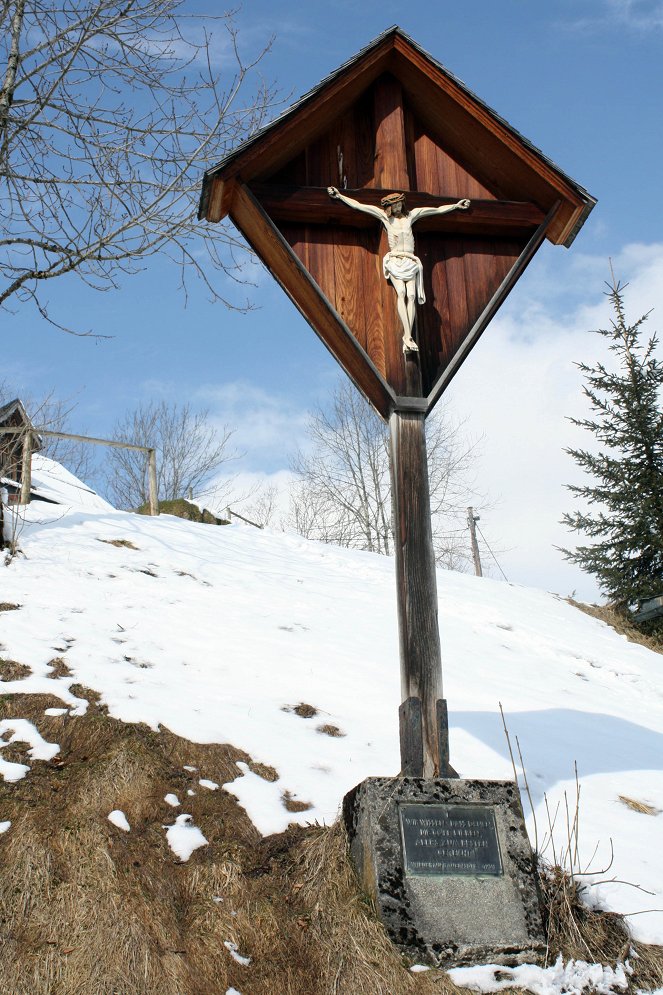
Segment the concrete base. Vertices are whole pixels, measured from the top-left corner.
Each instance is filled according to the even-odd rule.
[[[480,963],[511,965],[540,961],[546,949],[537,881],[517,787],[512,781],[437,780],[403,777],[399,778],[368,778],[345,796],[343,808],[353,863],[365,891],[372,897],[392,941],[410,960],[440,967]]]

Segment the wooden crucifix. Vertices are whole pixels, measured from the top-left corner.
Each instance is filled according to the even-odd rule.
[[[442,676],[435,561],[432,539],[424,421],[545,238],[569,246],[595,201],[402,32],[394,27],[205,175],[199,217],[216,223],[228,214],[333,355],[390,427],[401,677],[401,773],[416,776],[451,776]]]

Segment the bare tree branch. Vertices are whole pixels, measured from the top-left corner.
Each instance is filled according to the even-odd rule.
[[[229,444],[234,431],[225,425],[219,432],[211,425],[206,411],[195,411],[187,404],[161,402],[140,405],[116,423],[112,436],[119,440],[153,448],[157,450],[157,470],[158,496],[160,501],[187,497],[190,491],[199,491],[222,465],[238,457]],[[107,454],[106,477],[111,501],[121,508],[138,508],[149,500],[147,461],[142,453],[129,450],[113,449]]]
[[[11,301],[32,302],[48,318],[48,302],[42,297],[45,282],[72,272],[95,289],[113,289],[119,274],[135,272],[143,259],[158,253],[175,260],[181,271],[197,274],[210,296],[233,306],[209,275],[214,269],[236,278],[241,270],[231,253],[240,243],[229,225],[205,225],[195,220],[201,173],[262,124],[274,104],[274,91],[253,72],[266,50],[247,60],[242,56],[231,16],[186,18],[181,0],[108,0],[62,5],[53,0],[6,0],[0,7],[0,59],[5,67],[0,89],[0,307]]]
[[[393,553],[392,511],[388,431],[383,423],[351,384],[341,381],[328,409],[315,411],[310,417],[308,427],[308,446],[296,454],[291,467],[298,477],[291,496],[289,526],[303,536],[348,547],[361,548],[388,555]],[[461,427],[441,411],[428,421],[427,437],[433,533],[438,564],[455,569],[468,569],[471,560],[464,518],[467,504],[478,496],[470,477],[475,447],[463,438]]]

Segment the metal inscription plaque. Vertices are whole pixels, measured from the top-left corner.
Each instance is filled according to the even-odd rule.
[[[480,805],[400,804],[399,811],[405,873],[412,876],[423,875],[441,876],[464,875],[480,875],[503,876],[503,871],[493,807]]]

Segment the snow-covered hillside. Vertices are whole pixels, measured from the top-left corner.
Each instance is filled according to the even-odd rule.
[[[115,718],[165,727],[192,741],[230,743],[278,771],[278,781],[267,781],[241,764],[227,790],[234,793],[262,833],[281,831],[290,822],[333,821],[345,792],[368,775],[392,775],[398,771],[399,672],[393,561],[246,527],[198,525],[167,516],[152,519],[115,511],[42,459],[39,471],[59,505],[33,501],[19,537],[22,554],[0,570],[0,601],[21,605],[20,610],[0,612],[0,655],[30,667],[30,676],[2,684],[3,693],[56,693],[74,717],[88,706],[68,689],[78,683],[97,690]],[[557,851],[567,843],[565,791],[574,817],[576,761],[581,785],[579,858],[597,884],[591,891],[603,905],[627,914],[637,939],[663,943],[663,852],[663,657],[636,645],[550,594],[442,571],[438,576],[445,690],[450,709],[452,763],[464,777],[511,778],[512,769],[497,703],[502,702],[513,741],[518,736],[535,808],[539,844],[548,831],[544,794],[552,814],[560,806],[555,828]],[[48,679],[52,658],[63,657],[73,676]],[[634,811],[619,796],[646,803],[656,814]],[[300,813],[285,810],[284,798],[311,805]]]

